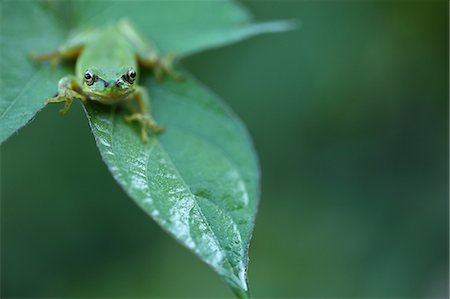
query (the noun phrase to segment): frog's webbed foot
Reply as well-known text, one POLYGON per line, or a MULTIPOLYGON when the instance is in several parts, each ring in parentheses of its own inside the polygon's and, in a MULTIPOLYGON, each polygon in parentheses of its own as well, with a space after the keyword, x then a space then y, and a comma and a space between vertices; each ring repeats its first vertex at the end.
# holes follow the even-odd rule
POLYGON ((145 88, 142 87, 137 85, 135 95, 136 95, 135 99, 138 105, 138 113, 132 110, 130 115, 125 116, 125 122, 139 122, 141 126, 141 138, 144 143, 148 143, 149 140, 148 135, 148 130, 151 129, 155 133, 161 133, 165 130, 158 126, 156 122, 153 118, 150 111, 150 98, 145 88))
POLYGON ((161 57, 158 58, 155 64, 154 71, 155 75, 158 80, 162 79, 164 75, 167 75, 172 78, 179 81, 183 79, 183 77, 181 73, 175 70, 174 65, 175 60, 176 62, 176 56, 174 53, 170 53, 165 56, 161 57))
POLYGON ((163 132, 164 128, 159 127, 156 123, 155 121, 150 114, 146 113, 133 113, 130 115, 128 115, 124 118, 126 122, 133 122, 135 121, 140 123, 141 127, 141 138, 144 143, 148 143, 149 140, 148 135, 148 130, 150 129, 154 132, 158 134, 163 132))
POLYGON ((58 96, 48 99, 47 98, 46 104, 51 103, 65 102, 65 104, 64 106, 60 111, 61 114, 65 114, 68 110, 73 102, 73 99, 74 98, 65 96, 57 95, 58 96))
POLYGON ((58 84, 58 94, 54 97, 46 100, 46 104, 51 103, 65 102, 64 108, 59 111, 63 114, 67 112, 73 102, 74 99, 77 98, 84 102, 86 101, 86 96, 80 93, 81 91, 78 84, 73 76, 68 76, 61 79, 58 84))
POLYGON ((153 53, 149 52, 147 56, 138 56, 139 62, 141 65, 147 68, 152 69, 157 79, 160 80, 166 75, 174 79, 179 81, 183 79, 182 74, 175 69, 174 65, 176 60, 176 56, 174 53, 170 53, 165 56, 157 56, 153 53))

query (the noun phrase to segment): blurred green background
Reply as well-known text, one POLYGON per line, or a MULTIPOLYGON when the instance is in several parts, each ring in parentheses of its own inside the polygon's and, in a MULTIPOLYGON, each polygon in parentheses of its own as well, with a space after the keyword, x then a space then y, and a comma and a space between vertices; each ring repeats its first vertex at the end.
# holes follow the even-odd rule
MULTIPOLYGON (((260 36, 234 45, 198 54, 180 62, 226 101, 248 126, 260 158, 262 173, 262 197, 250 253, 249 278, 255 298, 349 297, 448 298, 448 1, 302 1, 268 2, 245 1, 246 5, 258 20, 295 18, 301 21, 301 29, 286 33, 260 36)), ((114 181, 101 160, 81 107, 77 103, 65 117, 58 116, 59 105, 51 105, 38 114, 35 120, 7 141, 1 148, 1 297, 84 297, 181 297, 185 298, 232 297, 231 293, 217 275, 193 255, 169 237, 130 200, 114 181)))

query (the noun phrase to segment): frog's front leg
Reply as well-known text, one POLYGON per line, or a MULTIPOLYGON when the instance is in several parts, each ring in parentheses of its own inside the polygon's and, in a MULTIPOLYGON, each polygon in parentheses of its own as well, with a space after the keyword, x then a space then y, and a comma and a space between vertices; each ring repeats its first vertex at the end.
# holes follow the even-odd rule
POLYGON ((59 111, 63 114, 67 112, 71 105, 74 99, 77 98, 85 102, 87 100, 86 96, 82 94, 82 90, 77 81, 75 76, 71 75, 73 76, 68 76, 64 77, 59 81, 58 86, 58 94, 54 97, 46 100, 46 103, 52 103, 65 102, 65 106, 59 111))
POLYGON ((127 39, 133 47, 138 59, 140 65, 153 70, 157 78, 160 79, 166 74, 177 80, 181 80, 183 78, 181 74, 174 69, 174 63, 176 59, 176 54, 170 53, 164 56, 161 56, 158 50, 152 41, 140 34, 130 22, 125 19, 118 22, 118 27, 120 31, 127 39))
POLYGON ((164 131, 164 129, 158 126, 156 122, 153 118, 151 114, 150 107, 150 98, 146 90, 142 86, 137 86, 135 93, 135 99, 137 102, 139 111, 126 116, 125 117, 125 122, 133 122, 135 121, 140 123, 141 127, 141 138, 144 143, 148 143, 149 139, 148 138, 148 130, 151 129, 156 133, 160 133, 164 131))

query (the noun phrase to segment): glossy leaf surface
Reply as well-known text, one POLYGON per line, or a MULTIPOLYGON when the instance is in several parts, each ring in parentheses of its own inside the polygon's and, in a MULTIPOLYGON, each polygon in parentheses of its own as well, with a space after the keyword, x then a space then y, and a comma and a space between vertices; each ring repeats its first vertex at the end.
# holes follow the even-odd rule
POLYGON ((155 117, 162 126, 166 128, 166 132, 158 136, 152 135, 148 144, 143 144, 140 138, 139 127, 124 122, 125 109, 95 105, 86 106, 88 117, 98 146, 106 163, 115 178, 132 198, 169 233, 194 252, 220 274, 237 293, 247 291, 246 275, 247 261, 247 253, 257 206, 259 172, 254 152, 250 141, 244 127, 228 108, 223 105, 217 97, 194 81, 190 79, 183 83, 168 81, 162 83, 155 83, 149 78, 146 83, 152 92, 155 117))

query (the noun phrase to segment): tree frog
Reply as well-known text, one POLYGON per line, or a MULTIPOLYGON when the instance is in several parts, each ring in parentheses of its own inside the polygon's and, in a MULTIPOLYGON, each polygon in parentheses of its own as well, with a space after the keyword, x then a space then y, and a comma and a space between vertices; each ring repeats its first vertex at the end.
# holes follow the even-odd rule
POLYGON ((173 63, 175 56, 170 54, 164 57, 160 56, 157 49, 150 41, 143 38, 127 19, 118 22, 99 29, 83 31, 76 34, 56 50, 50 53, 40 54, 31 53, 31 58, 37 61, 50 61, 55 64, 64 59, 72 59, 77 58, 75 74, 64 77, 58 82, 58 93, 55 97, 48 99, 46 103, 66 102, 61 112, 66 113, 75 98, 80 99, 85 105, 89 101, 97 101, 103 104, 112 105, 133 100, 137 101, 138 111, 125 117, 126 122, 138 122, 141 126, 141 138, 144 143, 148 142, 148 130, 152 129, 155 133, 163 132, 162 128, 157 125, 150 112, 150 98, 145 88, 138 85, 139 73, 138 65, 153 69, 157 78, 160 78, 163 74, 167 74, 176 79, 181 79, 180 74, 173 69, 173 63))

